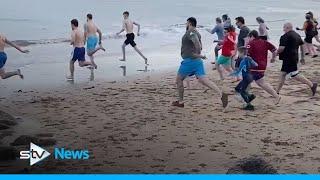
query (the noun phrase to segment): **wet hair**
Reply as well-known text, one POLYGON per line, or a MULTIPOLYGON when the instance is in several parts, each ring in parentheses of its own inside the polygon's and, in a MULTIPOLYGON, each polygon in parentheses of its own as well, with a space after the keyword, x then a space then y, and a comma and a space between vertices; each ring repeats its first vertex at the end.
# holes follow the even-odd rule
POLYGON ((71 22, 71 24, 75 26, 76 27, 78 27, 79 24, 77 19, 72 19, 71 22))
POLYGON ((222 19, 225 20, 227 20, 229 18, 228 14, 224 14, 223 16, 222 14, 222 19))
POLYGON ((220 17, 217 17, 216 20, 216 22, 221 23, 222 23, 222 21, 220 17))
POLYGON ((258 38, 259 36, 259 35, 258 31, 254 30, 252 30, 249 34, 248 36, 251 37, 258 38))
POLYGON ((196 18, 192 17, 191 17, 186 20, 194 27, 198 26, 197 25, 197 21, 196 18))
POLYGON ((87 18, 91 20, 93 19, 93 15, 91 14, 87 14, 87 18))
POLYGON ((122 13, 124 14, 122 15, 126 15, 129 16, 129 12, 127 11, 126 11, 122 13))
POLYGON ((243 17, 241 16, 240 16, 235 19, 236 21, 241 23, 244 24, 245 24, 245 21, 243 17))
POLYGON ((260 18, 262 17, 258 17, 256 18, 257 22, 261 23, 265 23, 264 19, 260 18))
POLYGON ((242 54, 247 55, 247 48, 244 46, 242 46, 238 48, 238 52, 240 53, 244 53, 242 54))

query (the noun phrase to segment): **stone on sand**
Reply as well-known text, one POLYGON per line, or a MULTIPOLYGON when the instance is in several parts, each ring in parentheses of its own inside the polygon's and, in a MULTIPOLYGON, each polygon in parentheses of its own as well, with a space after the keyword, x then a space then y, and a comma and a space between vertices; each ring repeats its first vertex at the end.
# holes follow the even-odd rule
POLYGON ((238 161, 238 163, 234 166, 230 168, 227 172, 227 174, 276 174, 278 173, 276 169, 275 169, 268 163, 262 158, 257 156, 251 156, 253 157, 246 158, 242 160, 238 161))

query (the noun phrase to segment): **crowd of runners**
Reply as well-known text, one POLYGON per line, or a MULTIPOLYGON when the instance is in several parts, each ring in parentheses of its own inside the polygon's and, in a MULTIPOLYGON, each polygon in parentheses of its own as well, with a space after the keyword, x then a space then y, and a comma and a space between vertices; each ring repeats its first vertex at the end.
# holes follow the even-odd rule
MULTIPOLYGON (((274 103, 278 105, 281 100, 280 92, 287 78, 296 80, 308 86, 311 90, 313 97, 316 93, 317 89, 317 83, 312 82, 305 77, 298 71, 298 63, 305 64, 305 56, 309 55, 313 58, 318 57, 316 47, 313 43, 313 39, 320 43, 320 39, 318 35, 318 24, 312 12, 308 12, 305 16, 306 20, 302 28, 294 28, 305 32, 305 40, 295 31, 293 26, 290 22, 283 24, 283 29, 284 33, 279 40, 279 48, 275 47, 269 40, 269 28, 266 24, 263 18, 257 16, 256 20, 259 25, 258 30, 251 30, 246 26, 244 18, 240 16, 235 18, 235 28, 231 19, 227 14, 216 18, 216 26, 212 29, 206 29, 209 33, 217 35, 218 39, 214 41, 215 45, 214 51, 215 59, 212 63, 214 64, 214 69, 218 71, 220 80, 223 81, 226 77, 233 78, 240 83, 235 87, 236 96, 238 100, 246 103, 245 110, 253 110, 254 106, 250 103, 257 97, 250 93, 250 85, 253 81, 260 87, 274 98, 274 103), (278 85, 275 89, 264 78, 268 62, 268 55, 270 51, 273 54, 269 62, 274 63, 277 57, 282 61, 282 66, 278 85), (241 30, 238 35, 236 32, 236 27, 241 30)), ((200 83, 209 88, 215 91, 220 95, 223 107, 225 109, 228 105, 228 94, 224 92, 212 81, 206 75, 203 60, 208 58, 201 53, 202 49, 201 35, 197 29, 197 19, 193 17, 189 17, 186 23, 186 32, 182 38, 181 53, 182 61, 177 76, 176 80, 178 95, 178 100, 173 102, 172 105, 178 107, 184 107, 184 81, 192 76, 196 76, 200 83)), ((106 51, 102 44, 102 33, 99 27, 94 23, 92 14, 87 14, 87 21, 82 29, 79 27, 79 23, 77 19, 71 20, 71 45, 74 47, 70 61, 70 76, 66 77, 69 81, 74 79, 74 64, 77 60, 80 67, 88 66, 92 70, 99 68, 94 60, 95 53, 99 51, 106 51), (91 61, 85 60, 86 52, 91 61)), ((134 26, 138 26, 137 36, 140 36, 140 25, 129 18, 129 12, 123 12, 123 25, 117 36, 126 31, 126 39, 122 46, 122 52, 123 56, 119 61, 126 61, 126 46, 130 44, 139 55, 143 58, 145 65, 148 65, 148 60, 138 48, 135 39, 134 26)), ((11 46, 23 53, 30 53, 10 41, 4 36, 0 34, 0 75, 3 80, 17 75, 23 78, 21 71, 6 72, 4 68, 7 59, 7 55, 4 51, 6 44, 11 46)))

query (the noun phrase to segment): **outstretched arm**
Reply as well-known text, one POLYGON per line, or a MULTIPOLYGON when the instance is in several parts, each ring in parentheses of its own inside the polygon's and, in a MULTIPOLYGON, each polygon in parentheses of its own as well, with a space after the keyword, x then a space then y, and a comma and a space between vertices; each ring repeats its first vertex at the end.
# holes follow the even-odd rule
POLYGON ((13 47, 22 53, 29 53, 29 50, 22 50, 19 46, 14 43, 10 41, 5 38, 5 42, 9 45, 13 47))
POLYGON ((139 37, 140 33, 140 24, 136 22, 134 22, 132 23, 138 27, 138 30, 137 34, 139 37))
POLYGON ((123 22, 123 24, 122 29, 116 34, 119 35, 123 32, 125 31, 126 23, 127 22, 123 22))
POLYGON ((101 46, 102 40, 102 33, 100 29, 98 27, 97 31, 99 35, 99 43, 101 46))

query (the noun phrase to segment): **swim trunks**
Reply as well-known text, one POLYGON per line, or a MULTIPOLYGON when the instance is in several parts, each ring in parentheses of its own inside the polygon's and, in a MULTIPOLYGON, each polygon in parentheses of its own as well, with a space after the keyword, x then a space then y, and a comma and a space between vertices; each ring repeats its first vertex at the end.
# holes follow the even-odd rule
POLYGON ((185 58, 187 59, 183 59, 183 61, 181 63, 180 67, 178 71, 178 75, 179 75, 185 78, 185 77, 194 75, 198 78, 204 76, 205 76, 205 72, 203 62, 201 59, 197 59, 185 58))
POLYGON ((78 48, 80 47, 75 47, 73 52, 72 55, 72 60, 74 61, 78 61, 76 60, 81 61, 85 61, 85 49, 84 47, 78 48))
POLYGON ((217 60, 217 62, 218 64, 228 66, 226 65, 231 65, 231 58, 229 57, 225 57, 227 56, 220 55, 217 60))
POLYGON ((2 52, 0 52, 0 69, 4 67, 5 63, 6 63, 7 57, 6 53, 2 52))
POLYGON ((98 43, 98 37, 93 35, 89 36, 88 35, 87 42, 87 51, 89 52, 95 50, 96 47, 98 43))
POLYGON ((126 34, 127 39, 126 39, 124 43, 127 45, 129 44, 133 47, 137 46, 136 45, 136 43, 134 41, 135 36, 134 33, 128 33, 130 34, 126 34))

